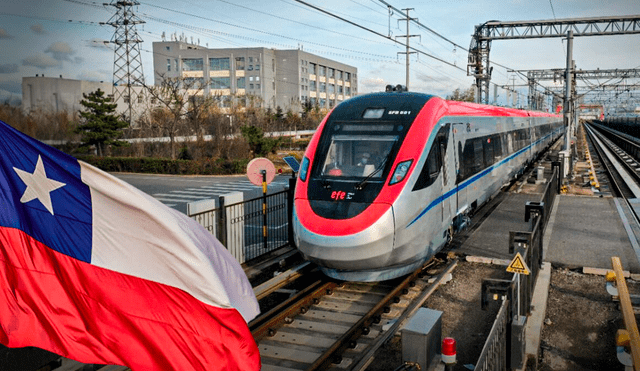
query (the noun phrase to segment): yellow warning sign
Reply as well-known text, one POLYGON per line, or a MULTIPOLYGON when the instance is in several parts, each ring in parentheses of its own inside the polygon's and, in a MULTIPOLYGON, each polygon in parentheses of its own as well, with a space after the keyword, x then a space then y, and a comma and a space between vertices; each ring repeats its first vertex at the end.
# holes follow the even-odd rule
POLYGON ((530 269, 529 269, 519 251, 510 263, 506 270, 512 273, 529 275, 530 273, 530 269))

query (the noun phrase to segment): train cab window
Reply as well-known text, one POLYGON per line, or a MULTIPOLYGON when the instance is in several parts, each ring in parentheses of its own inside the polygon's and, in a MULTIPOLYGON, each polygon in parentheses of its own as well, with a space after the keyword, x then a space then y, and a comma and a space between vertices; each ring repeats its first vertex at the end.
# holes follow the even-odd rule
POLYGON ((433 142, 426 161, 424 165, 413 189, 413 191, 423 189, 433 184, 440 173, 445 157, 447 147, 449 130, 449 123, 439 130, 434 141, 433 142))
POLYGON ((356 178, 367 177, 374 179, 382 178, 384 172, 382 171, 386 164, 387 158, 398 138, 398 135, 372 135, 361 134, 357 135, 334 135, 331 140, 322 168, 320 176, 356 178))

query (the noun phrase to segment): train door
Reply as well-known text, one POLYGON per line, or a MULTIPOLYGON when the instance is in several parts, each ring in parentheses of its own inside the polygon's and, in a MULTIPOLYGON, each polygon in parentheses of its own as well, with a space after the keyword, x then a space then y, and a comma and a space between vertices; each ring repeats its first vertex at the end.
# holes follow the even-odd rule
POLYGON ((448 123, 444 125, 439 134, 440 138, 440 151, 442 159, 443 187, 442 218, 444 228, 448 227, 456 213, 457 209, 456 174, 457 165, 455 161, 455 141, 452 134, 452 125, 448 123))
POLYGON ((467 204, 467 189, 461 186, 461 180, 464 176, 463 161, 463 151, 467 129, 469 128, 468 124, 462 123, 454 123, 452 126, 452 141, 453 145, 451 154, 455 168, 454 171, 456 175, 454 180, 456 189, 455 194, 455 201, 454 210, 452 213, 452 217, 457 216, 459 212, 463 212, 462 208, 464 208, 467 204))

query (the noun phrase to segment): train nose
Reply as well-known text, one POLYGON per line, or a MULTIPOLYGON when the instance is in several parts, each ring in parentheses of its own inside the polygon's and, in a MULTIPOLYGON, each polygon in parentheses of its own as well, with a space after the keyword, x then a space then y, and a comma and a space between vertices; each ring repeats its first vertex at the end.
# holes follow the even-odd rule
MULTIPOLYGON (((393 206, 385 205, 386 211, 382 213, 378 219, 358 232, 350 234, 343 234, 317 233, 312 231, 304 225, 303 215, 294 214, 294 230, 297 246, 307 259, 323 267, 336 270, 363 271, 371 271, 394 264, 394 238, 395 222, 393 206)), ((352 223, 354 220, 347 219, 343 220, 326 220, 327 224, 340 225, 344 229, 344 223, 352 223)), ((376 207, 374 203, 370 206, 376 207)))

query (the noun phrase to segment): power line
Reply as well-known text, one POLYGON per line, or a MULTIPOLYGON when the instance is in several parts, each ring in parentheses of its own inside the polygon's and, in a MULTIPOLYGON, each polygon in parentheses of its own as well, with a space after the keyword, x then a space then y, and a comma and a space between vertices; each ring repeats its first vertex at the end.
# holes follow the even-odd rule
MULTIPOLYGON (((356 23, 320 8, 301 0, 295 0, 295 1, 317 10, 323 13, 362 29, 375 34, 381 37, 391 41, 395 43, 406 47, 407 45, 392 38, 388 36, 366 27, 356 23)), ((415 51, 428 57, 439 61, 455 68, 466 72, 467 71, 449 62, 420 50, 410 46, 410 49, 415 51)))
POLYGON ((333 30, 321 27, 298 21, 270 13, 262 11, 249 7, 248 7, 228 1, 224 0, 218 0, 218 1, 237 7, 247 10, 279 19, 309 27, 343 36, 371 42, 375 42, 375 41, 358 37, 354 35, 343 33, 333 30))
MULTIPOLYGON (((239 26, 231 23, 210 18, 177 10, 170 9, 162 6, 146 3, 142 3, 148 6, 154 7, 176 13, 218 23, 246 30, 295 41, 307 44, 315 45, 332 49, 335 49, 353 53, 357 53, 367 55, 378 58, 391 58, 387 56, 339 47, 305 40, 297 39, 293 37, 287 36, 243 26, 239 26)), ((206 30, 212 33, 221 33, 229 36, 250 39, 248 38, 229 34, 218 31, 211 30, 199 27, 195 27, 202 30, 206 30)), ((147 14, 146 17, 150 19, 158 20, 164 23, 177 24, 177 22, 167 21, 160 18, 151 16, 147 14)), ((283 45, 278 43, 259 41, 262 43, 270 43, 278 45, 283 45)))

